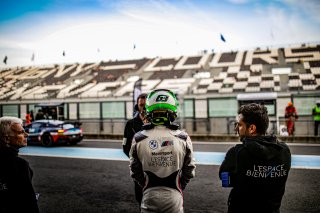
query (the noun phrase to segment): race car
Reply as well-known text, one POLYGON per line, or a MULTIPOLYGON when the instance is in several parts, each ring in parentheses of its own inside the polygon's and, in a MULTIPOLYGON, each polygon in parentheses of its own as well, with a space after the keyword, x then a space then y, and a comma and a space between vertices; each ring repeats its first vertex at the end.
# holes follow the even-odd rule
POLYGON ((63 121, 57 120, 36 120, 30 124, 25 127, 25 131, 29 134, 27 138, 28 144, 33 143, 40 143, 44 146, 50 146, 61 143, 66 142, 72 145, 74 145, 82 141, 83 137, 83 133, 82 129, 78 127, 79 122, 76 127, 73 123, 68 123, 63 121))

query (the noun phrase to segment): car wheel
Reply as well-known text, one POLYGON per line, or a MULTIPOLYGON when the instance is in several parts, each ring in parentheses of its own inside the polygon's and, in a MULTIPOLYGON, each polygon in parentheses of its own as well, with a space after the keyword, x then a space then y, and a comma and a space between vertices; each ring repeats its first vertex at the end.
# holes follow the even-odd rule
POLYGON ((53 142, 53 138, 52 137, 49 133, 46 133, 42 135, 41 141, 42 145, 47 147, 52 146, 53 142))

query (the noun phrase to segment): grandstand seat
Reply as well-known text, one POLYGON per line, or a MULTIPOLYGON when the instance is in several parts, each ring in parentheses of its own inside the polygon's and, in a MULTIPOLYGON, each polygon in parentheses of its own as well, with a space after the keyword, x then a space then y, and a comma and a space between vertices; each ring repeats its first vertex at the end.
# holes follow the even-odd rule
POLYGON ((248 79, 248 83, 260 83, 261 81, 261 76, 250 76, 248 79))
POLYGON ((167 79, 163 80, 157 85, 155 89, 161 89, 165 88, 173 91, 178 94, 184 94, 188 92, 190 90, 191 92, 191 87, 192 83, 196 80, 193 78, 182 78, 180 79, 167 79))
POLYGON ((260 85, 260 88, 273 88, 275 84, 274 85, 274 81, 262 81, 260 85))
POLYGON ((210 55, 211 54, 205 54, 201 56, 183 56, 174 67, 174 70, 188 70, 186 69, 195 70, 202 70, 205 65, 210 55))
POLYGON ((256 65, 252 65, 251 64, 250 69, 253 73, 260 73, 261 72, 263 68, 262 64, 254 64, 256 65))
POLYGON ((223 83, 221 82, 215 82, 211 83, 208 87, 208 92, 218 92, 221 87, 222 87, 223 83))
POLYGON ((209 61, 209 67, 213 68, 214 67, 225 67, 236 66, 240 66, 242 63, 242 61, 244 53, 243 51, 238 51, 240 52, 222 53, 218 53, 214 54, 212 59, 210 63, 209 61))
POLYGON ((320 67, 313 67, 315 68, 310 68, 312 74, 316 75, 320 75, 320 67))
POLYGON ((299 79, 299 73, 290 73, 289 75, 288 73, 289 80, 299 79))
POLYGON ((260 87, 258 86, 253 86, 249 87, 249 86, 245 88, 245 92, 260 92, 260 87))
POLYGON ((280 92, 281 91, 281 87, 279 86, 275 86, 274 89, 274 91, 280 92))
POLYGON ((237 83, 236 81, 233 85, 233 89, 236 90, 243 90, 247 87, 248 83, 248 82, 241 81, 243 82, 239 81, 237 83))
POLYGON ((262 50, 229 52, 225 53, 216 53, 191 56, 182 56, 167 58, 158 57, 151 59, 104 61, 96 63, 57 65, 53 64, 40 66, 4 68, 0 71, 0 100, 9 100, 51 98, 93 98, 114 96, 119 97, 131 95, 134 83, 129 76, 134 76, 143 79, 142 88, 147 92, 153 89, 162 88, 173 89, 181 93, 202 94, 208 94, 214 92, 227 93, 274 91, 278 92, 303 91, 314 93, 315 90, 320 90, 320 45, 305 45, 303 46, 262 50), (272 69, 279 69, 278 75, 272 69), (278 59, 281 55, 281 65, 278 59), (81 80, 76 84, 74 80, 81 80))
POLYGON ((207 92, 207 87, 205 88, 194 88, 193 90, 193 94, 206 94, 207 92))
POLYGON ((221 79, 222 79, 226 78, 228 74, 226 73, 228 72, 220 72, 218 77, 221 79))
POLYGON ((273 81, 274 79, 274 75, 272 74, 262 74, 261 76, 261 80, 264 81, 273 81))
POLYGON ((231 77, 226 77, 225 79, 224 77, 223 83, 226 84, 234 84, 236 82, 235 78, 231 77))
POLYGON ((316 90, 317 86, 316 84, 312 85, 304 85, 302 86, 303 90, 307 91, 316 90))
POLYGON ((240 81, 247 80, 248 79, 250 75, 250 71, 242 71, 238 72, 238 73, 236 78, 240 81))
POLYGON ((178 58, 164 58, 158 57, 154 59, 153 59, 151 63, 144 69, 145 72, 162 71, 167 71, 172 70, 177 63, 180 57, 178 58))
POLYGON ((155 79, 162 79, 160 80, 169 79, 180 78, 185 74, 186 70, 172 70, 170 71, 157 71, 153 72, 153 73, 149 78, 150 80, 155 79))
POLYGON ((233 88, 231 87, 222 87, 219 89, 219 93, 232 93, 233 92, 233 88))
POLYGON ((314 80, 315 78, 313 74, 307 74, 303 73, 299 75, 299 78, 302 80, 314 80))
POLYGON ((227 73, 238 73, 240 70, 240 66, 232 66, 228 68, 227 73))
POLYGON ((201 79, 199 82, 199 86, 202 85, 208 85, 212 83, 213 82, 213 78, 209 78, 207 79, 201 79))

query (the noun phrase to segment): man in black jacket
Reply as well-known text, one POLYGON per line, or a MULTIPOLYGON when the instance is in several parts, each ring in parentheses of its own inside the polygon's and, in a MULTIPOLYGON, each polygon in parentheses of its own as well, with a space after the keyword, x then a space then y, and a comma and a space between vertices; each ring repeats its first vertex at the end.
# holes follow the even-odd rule
POLYGON ((19 149, 27 145, 26 137, 29 135, 24 130, 22 126, 22 120, 14 117, 1 117, 0 120, 0 213, 13 212, 22 212, 39 213, 36 196, 33 188, 32 181, 33 172, 30 167, 27 161, 19 157, 18 156, 19 149))
MULTIPOLYGON (((135 107, 136 112, 133 118, 133 119, 128 120, 125 127, 124 134, 123 142, 122 144, 124 153, 129 157, 129 153, 131 148, 132 142, 132 140, 135 134, 136 133, 142 130, 142 127, 146 120, 145 115, 145 107, 147 94, 143 93, 139 95, 137 99, 137 103, 135 107)), ((135 181, 135 196, 140 206, 142 198, 142 189, 135 181)))
POLYGON ((123 149, 124 153, 128 156, 129 159, 129 154, 134 134, 142 130, 142 127, 146 118, 145 117, 145 107, 147 94, 144 93, 139 95, 137 99, 137 103, 135 107, 135 114, 133 118, 127 121, 124 132, 123 144, 123 149))
POLYGON ((235 129, 239 135, 242 143, 231 148, 227 153, 219 171, 219 177, 223 179, 222 177, 228 176, 229 187, 233 187, 230 193, 228 203, 228 213, 237 212, 280 212, 281 201, 285 191, 285 186, 291 166, 291 154, 289 148, 285 143, 279 142, 275 136, 266 136, 269 120, 266 107, 258 104, 249 104, 240 107, 238 111, 238 120, 235 129))

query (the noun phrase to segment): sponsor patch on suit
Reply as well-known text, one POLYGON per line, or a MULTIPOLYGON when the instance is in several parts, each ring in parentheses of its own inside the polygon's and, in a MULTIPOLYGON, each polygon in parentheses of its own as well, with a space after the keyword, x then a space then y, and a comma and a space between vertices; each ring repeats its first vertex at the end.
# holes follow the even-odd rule
POLYGON ((153 150, 154 150, 158 148, 158 144, 156 140, 153 140, 149 141, 149 147, 153 150))
POLYGON ((164 141, 161 143, 161 147, 170 146, 174 145, 173 144, 173 141, 164 141))

